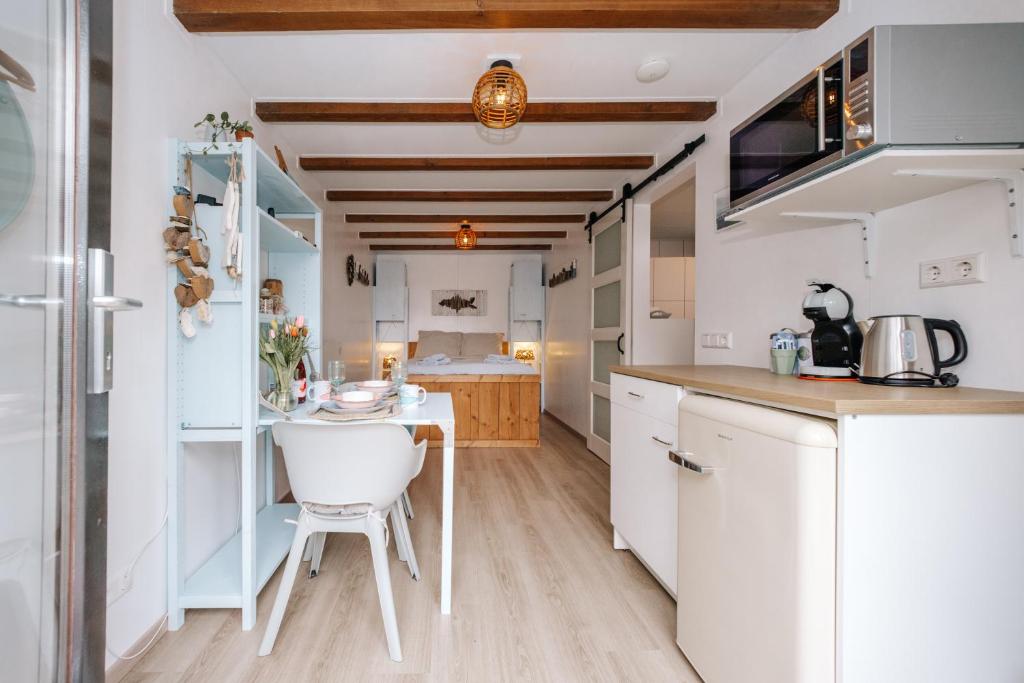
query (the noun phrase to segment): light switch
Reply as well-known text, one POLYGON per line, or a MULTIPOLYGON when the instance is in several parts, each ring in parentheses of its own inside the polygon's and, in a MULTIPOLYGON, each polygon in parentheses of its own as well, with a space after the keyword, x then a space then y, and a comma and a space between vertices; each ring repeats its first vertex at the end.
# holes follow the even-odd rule
POLYGON ((701 334, 701 346, 705 348, 730 349, 733 347, 733 337, 731 332, 714 332, 701 334))

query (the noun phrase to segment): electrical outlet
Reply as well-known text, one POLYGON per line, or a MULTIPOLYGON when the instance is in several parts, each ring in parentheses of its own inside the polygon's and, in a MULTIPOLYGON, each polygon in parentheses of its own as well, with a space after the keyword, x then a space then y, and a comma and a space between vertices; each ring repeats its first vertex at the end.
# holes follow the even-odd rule
POLYGON ((131 590, 132 586, 132 575, 130 569, 126 569, 114 577, 108 582, 107 595, 107 605, 109 606, 118 600, 131 590))
POLYGON ((926 288, 970 284, 984 281, 984 262, 982 253, 972 254, 923 262, 919 263, 919 288, 926 288))
POLYGON ((950 260, 950 268, 948 280, 950 284, 966 284, 975 283, 983 281, 983 264, 982 253, 956 257, 950 260))
POLYGON ((945 261, 920 262, 919 279, 920 288, 943 286, 946 282, 947 276, 945 268, 945 261))
POLYGON ((701 336, 701 347, 706 348, 731 349, 733 345, 733 338, 731 332, 714 332, 712 333, 703 333, 701 336))

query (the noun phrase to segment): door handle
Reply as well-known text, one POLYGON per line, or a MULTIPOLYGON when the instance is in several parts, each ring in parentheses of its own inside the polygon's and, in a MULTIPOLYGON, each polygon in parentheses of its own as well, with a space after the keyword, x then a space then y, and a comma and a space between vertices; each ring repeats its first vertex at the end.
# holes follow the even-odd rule
POLYGON ((619 335, 616 342, 617 348, 620 355, 624 355, 624 349, 621 343, 624 341, 625 333, 619 335))
POLYGON ((654 441, 662 445, 670 447, 673 445, 670 442, 662 440, 656 436, 652 435, 651 438, 654 441))
POLYGON ((668 459, 674 463, 686 469, 701 475, 711 474, 715 468, 701 465, 689 459, 687 456, 692 456, 695 454, 685 451, 678 451, 673 449, 668 451, 668 459))
POLYGON ((58 298, 48 298, 44 295, 39 294, 27 295, 22 295, 0 294, 0 304, 21 308, 41 308, 50 305, 62 304, 62 299, 58 298))
POLYGON ((817 146, 819 152, 825 151, 826 145, 826 133, 825 128, 826 124, 825 115, 825 73, 824 68, 818 68, 817 84, 816 111, 817 119, 817 146))
POLYGON ((627 391, 627 395, 637 399, 642 399, 645 397, 642 395, 631 391, 627 391))
POLYGON ((94 307, 113 312, 135 310, 143 307, 143 303, 136 299, 105 295, 91 297, 91 303, 94 307))
POLYGON ((113 295, 113 257, 107 250, 92 248, 88 250, 88 273, 89 315, 87 393, 100 394, 109 391, 112 387, 113 357, 113 323, 112 312, 135 310, 142 307, 142 301, 113 295))

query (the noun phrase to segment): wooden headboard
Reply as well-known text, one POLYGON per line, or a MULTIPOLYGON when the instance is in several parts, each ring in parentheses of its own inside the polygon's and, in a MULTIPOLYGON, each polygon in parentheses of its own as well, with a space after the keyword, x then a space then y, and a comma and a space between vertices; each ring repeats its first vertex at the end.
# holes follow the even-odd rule
MULTIPOLYGON (((410 341, 408 344, 408 358, 411 359, 415 357, 415 353, 417 348, 418 342, 414 341, 410 341)), ((510 352, 510 345, 508 341, 503 340, 501 348, 502 350, 502 354, 508 355, 510 352)))

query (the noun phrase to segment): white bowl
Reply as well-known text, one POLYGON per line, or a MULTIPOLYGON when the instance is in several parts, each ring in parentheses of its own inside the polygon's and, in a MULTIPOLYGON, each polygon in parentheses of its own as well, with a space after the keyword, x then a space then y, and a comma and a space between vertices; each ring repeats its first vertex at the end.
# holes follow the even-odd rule
POLYGON ((392 390, 395 386, 394 382, 386 380, 372 380, 359 382, 355 385, 361 390, 374 393, 376 395, 385 394, 392 390))
POLYGON ((369 407, 375 404, 378 400, 376 394, 370 391, 350 391, 341 393, 336 402, 343 408, 362 408, 369 407))

